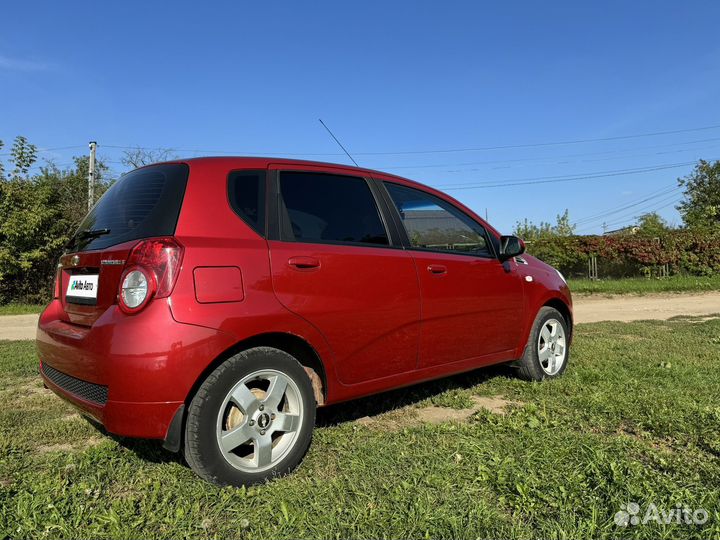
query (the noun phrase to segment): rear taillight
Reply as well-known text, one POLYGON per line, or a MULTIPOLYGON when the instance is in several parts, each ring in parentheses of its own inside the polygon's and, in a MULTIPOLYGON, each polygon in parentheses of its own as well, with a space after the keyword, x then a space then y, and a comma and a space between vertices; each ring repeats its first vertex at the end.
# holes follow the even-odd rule
POLYGON ((58 261, 56 268, 56 272, 54 281, 53 286, 53 299, 58 299, 61 297, 62 277, 62 264, 58 261))
POLYGON ((145 307, 153 297, 163 298, 170 295, 177 279, 183 256, 183 247, 172 237, 164 237, 145 240, 135 245, 128 258, 121 279, 118 295, 118 302, 122 310, 128 313, 136 313, 145 307))

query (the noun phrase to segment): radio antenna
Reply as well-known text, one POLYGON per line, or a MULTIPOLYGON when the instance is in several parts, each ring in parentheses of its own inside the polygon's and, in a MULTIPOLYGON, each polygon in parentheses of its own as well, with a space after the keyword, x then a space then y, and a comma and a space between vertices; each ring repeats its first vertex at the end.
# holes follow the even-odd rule
POLYGON ((350 154, 347 150, 332 132, 323 121, 323 120, 319 118, 318 120, 327 131, 334 140, 340 147, 355 165, 355 166, 359 167, 358 163, 355 160, 350 154))

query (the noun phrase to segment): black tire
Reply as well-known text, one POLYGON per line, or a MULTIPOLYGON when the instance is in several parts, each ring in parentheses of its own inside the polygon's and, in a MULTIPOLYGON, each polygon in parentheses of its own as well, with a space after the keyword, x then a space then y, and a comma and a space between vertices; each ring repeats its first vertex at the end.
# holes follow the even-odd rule
POLYGON ((530 381, 540 381, 560 377, 564 372, 568 364, 570 353, 568 345, 570 334, 568 328, 567 322, 561 313, 552 307, 544 306, 539 310, 532 327, 524 352, 523 357, 514 364, 517 369, 517 375, 522 379, 530 381), (557 372, 550 374, 544 370, 539 356, 538 346, 539 336, 545 324, 554 319, 559 322, 562 327, 566 340, 565 357, 563 362, 557 372))
POLYGON ((315 422, 316 404, 311 382, 304 369, 296 359, 283 351, 268 347, 257 347, 240 352, 218 366, 203 382, 189 405, 185 428, 184 456, 190 467, 203 479, 218 485, 247 486, 264 482, 291 472, 300 464, 310 445, 315 422), (262 370, 274 370, 280 372, 295 383, 298 389, 303 411, 294 441, 283 457, 266 470, 250 472, 232 465, 224 456, 219 445, 217 436, 218 416, 227 396, 237 383, 249 375, 262 370))

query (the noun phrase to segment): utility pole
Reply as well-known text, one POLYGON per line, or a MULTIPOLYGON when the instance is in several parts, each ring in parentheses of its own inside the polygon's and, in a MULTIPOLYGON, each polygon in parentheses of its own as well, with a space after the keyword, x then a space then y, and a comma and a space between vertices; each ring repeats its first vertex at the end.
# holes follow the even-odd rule
POLYGON ((94 204, 94 188, 96 179, 95 178, 95 172, 96 150, 97 144, 94 140, 89 143, 90 152, 89 161, 88 184, 88 211, 91 210, 94 204))

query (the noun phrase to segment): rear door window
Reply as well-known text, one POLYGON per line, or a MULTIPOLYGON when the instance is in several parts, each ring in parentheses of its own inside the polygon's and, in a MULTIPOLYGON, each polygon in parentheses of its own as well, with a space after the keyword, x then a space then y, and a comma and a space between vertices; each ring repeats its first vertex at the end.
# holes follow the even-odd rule
POLYGON ((239 216, 257 232, 261 235, 265 236, 265 185, 266 171, 243 170, 231 172, 228 179, 228 196, 231 206, 235 212, 239 216))
POLYGON ((365 179, 358 177, 310 172, 280 172, 281 209, 280 207, 281 233, 283 239, 303 242, 389 245, 388 235, 382 220, 374 197, 365 179))
POLYGON ((189 168, 186 164, 163 164, 141 168, 124 175, 110 187, 84 219, 68 246, 71 251, 96 250, 132 240, 150 237, 174 235, 188 178, 189 168))
POLYGON ((412 247, 418 249, 449 252, 489 257, 494 256, 488 243, 485 228, 455 207, 439 198, 423 191, 396 184, 385 182, 386 187, 399 213, 412 247))

